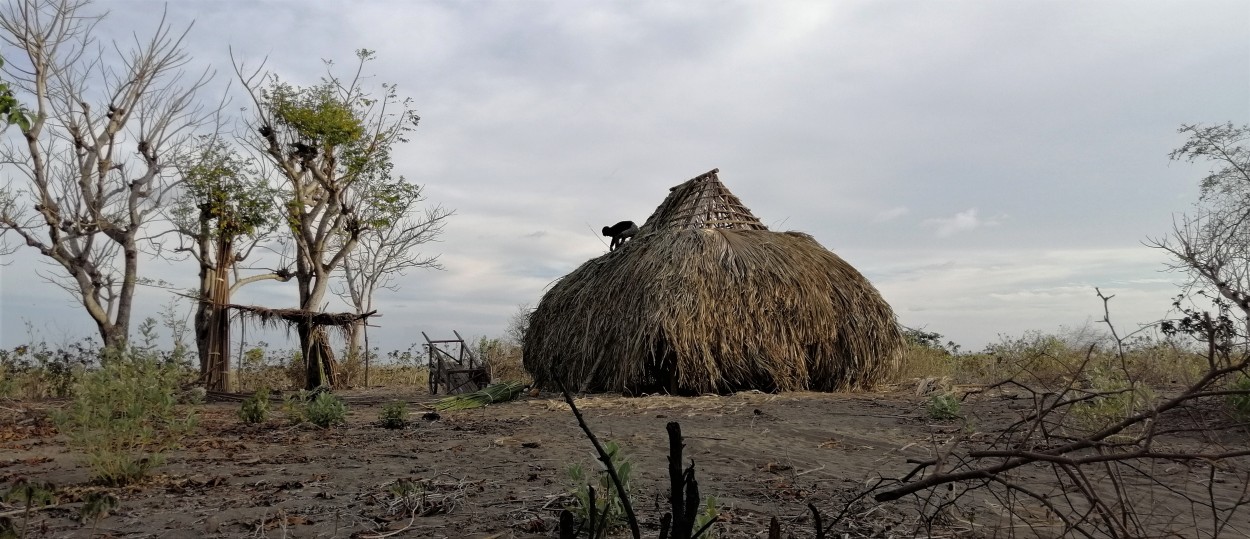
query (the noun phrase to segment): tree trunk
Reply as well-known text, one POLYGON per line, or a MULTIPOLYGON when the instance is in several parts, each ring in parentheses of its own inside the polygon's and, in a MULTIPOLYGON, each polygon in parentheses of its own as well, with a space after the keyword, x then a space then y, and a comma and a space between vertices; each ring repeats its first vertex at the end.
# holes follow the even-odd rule
POLYGON ((371 356, 368 336, 367 331, 367 326, 363 320, 362 320, 359 327, 364 335, 363 340, 363 347, 365 352, 364 361, 364 385, 366 389, 369 387, 369 380, 371 356))
POLYGON ((336 374, 337 366, 324 328, 312 325, 310 321, 302 321, 297 324, 306 370, 306 378, 305 389, 311 390, 324 385, 337 389, 337 378, 336 374))
POLYGON ((210 329, 212 321, 213 282, 215 275, 211 268, 210 233, 211 214, 207 205, 201 205, 198 218, 199 230, 196 238, 199 267, 199 298, 193 322, 200 368, 199 381, 209 390, 208 384, 211 361, 210 329))
POLYGON ((114 323, 96 321, 103 341, 103 348, 108 349, 119 350, 124 347, 127 340, 126 330, 121 328, 118 324, 114 323))
POLYGON ((215 307, 215 302, 219 299, 217 290, 212 290, 209 298, 202 300, 196 314, 196 327, 197 349, 200 354, 200 380, 206 389, 212 391, 230 391, 229 374, 229 352, 230 336, 229 315, 227 310, 215 307))
MULTIPOLYGON (((337 375, 337 367, 327 334, 323 327, 313 325, 310 319, 305 318, 296 324, 306 371, 305 388, 311 390, 324 385, 338 390, 340 382, 337 375)), ((319 269, 316 264, 310 263, 301 256, 297 261, 297 277, 300 294, 300 308, 306 312, 317 312, 324 297, 329 277, 329 270, 319 269)))
MULTIPOLYGON (((353 325, 348 335, 347 351, 346 352, 348 360, 364 360, 364 381, 365 387, 368 387, 368 360, 367 356, 362 356, 361 344, 364 325, 364 320, 358 320, 353 325)), ((349 379, 346 383, 352 383, 349 379)))
POLYGON ((201 294, 195 313, 193 322, 200 368, 199 380, 207 385, 210 353, 209 338, 209 332, 211 317, 210 294, 205 287, 202 287, 201 294))
POLYGON ((204 380, 205 388, 212 391, 230 391, 229 369, 230 363, 230 336, 229 315, 227 309, 214 306, 211 310, 209 321, 208 358, 206 376, 204 380))
POLYGON ((361 351, 362 335, 364 324, 364 320, 357 320, 354 324, 348 336, 347 353, 349 357, 353 356, 360 357, 361 351))
POLYGON ((201 282, 202 291, 201 302, 196 315, 197 348, 200 352, 201 380, 207 390, 230 392, 229 370, 230 366, 230 334, 229 313, 226 307, 230 300, 230 269, 233 265, 232 242, 219 240, 215 259, 216 265, 212 268, 203 267, 200 273, 208 275, 201 282))
POLYGON ((135 239, 138 233, 139 227, 142 223, 132 220, 129 224, 123 246, 124 267, 117 307, 116 315, 113 322, 116 334, 120 336, 120 344, 124 345, 128 339, 131 315, 135 291, 138 279, 138 260, 139 252, 135 239))

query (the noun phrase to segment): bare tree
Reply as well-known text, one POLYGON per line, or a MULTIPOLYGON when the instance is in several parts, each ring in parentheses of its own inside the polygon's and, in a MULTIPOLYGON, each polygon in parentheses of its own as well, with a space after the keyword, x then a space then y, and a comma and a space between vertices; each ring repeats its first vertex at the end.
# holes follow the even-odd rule
POLYGON ((1010 520, 1039 535, 1086 537, 1244 537, 1247 533, 1245 510, 1250 504, 1250 452, 1244 441, 1250 422, 1250 257, 1250 127, 1230 124, 1210 126, 1186 125, 1179 130, 1190 138, 1169 156, 1174 160, 1210 163, 1212 168, 1201 182, 1201 198, 1192 214, 1179 218, 1170 237, 1149 242, 1172 255, 1171 267, 1189 274, 1189 293, 1209 299, 1211 308, 1191 307, 1184 293, 1173 303, 1182 316, 1156 326, 1170 338, 1193 339, 1202 349, 1200 370, 1194 379, 1156 395, 1134 372, 1168 358, 1128 358, 1125 338, 1111 326, 1107 296, 1097 292, 1104 302, 1104 319, 1114 340, 1109 360, 1092 345, 1070 376, 1056 384, 1028 378, 1026 373, 971 394, 967 398, 1013 398, 1029 402, 1019 420, 981 436, 964 436, 950 441, 930 459, 912 461, 916 466, 901 478, 881 480, 871 491, 878 502, 914 496, 928 524, 947 514, 978 493, 989 494, 1010 520), (1076 382, 1095 371, 1104 381, 1087 388, 1076 382), (1091 411, 1107 415, 1102 421, 1090 421, 1091 411))
MULTIPOLYGON (((377 186, 380 192, 366 194, 366 199, 393 197, 399 202, 394 208, 364 204, 361 212, 376 225, 360 235, 357 247, 343 260, 341 285, 334 292, 351 304, 357 316, 373 311, 374 294, 381 289, 398 290, 397 280, 410 270, 423 268, 442 269, 438 256, 420 252, 418 248, 441 235, 445 222, 454 212, 438 206, 421 211, 418 205, 424 198, 421 187, 401 182, 397 184, 377 186), (400 210, 399 215, 383 215, 378 212, 400 210)), ((365 319, 359 319, 349 335, 347 353, 359 357, 362 342, 364 346, 365 382, 367 386, 370 363, 365 319)))
MULTIPOLYGON (((397 199, 369 199, 370 186, 392 184, 391 146, 403 142, 419 120, 407 99, 399 99, 395 86, 382 84, 382 96, 372 96, 362 82, 361 71, 374 53, 359 49, 357 69, 350 79, 341 79, 329 72, 319 85, 298 88, 258 69, 248 72, 236 62, 236 71, 255 104, 255 115, 249 127, 251 145, 273 165, 282 184, 280 202, 293 245, 300 309, 309 315, 296 326, 307 368, 306 386, 310 388, 327 383, 335 385, 335 369, 332 352, 323 330, 313 324, 311 314, 321 312, 331 278, 368 230, 390 224, 372 221, 362 207, 398 204, 397 199)), ((392 211, 382 211, 379 215, 397 215, 392 211)))
POLYGON ((1167 251, 1175 259, 1172 268, 1190 273, 1193 285, 1200 289, 1211 289, 1243 311, 1250 313, 1250 149, 1246 145, 1250 140, 1250 125, 1236 126, 1229 123, 1214 126, 1184 125, 1178 131, 1189 135, 1187 142, 1170 154, 1171 159, 1190 162, 1205 161, 1213 167, 1201 181, 1201 199, 1193 213, 1179 218, 1170 237, 1153 241, 1152 245, 1167 251))
MULTIPOLYGON (((878 503, 914 496, 927 532, 939 521, 993 501, 1008 529, 1021 527, 1031 536, 1136 538, 1149 537, 1245 537, 1245 510, 1250 504, 1250 451, 1245 444, 1250 397, 1248 339, 1234 319, 1247 316, 1231 310, 1228 302, 1215 298, 1215 313, 1181 305, 1182 318, 1161 324, 1164 333, 1182 340, 1194 339, 1207 349, 1199 358, 1206 364, 1193 380, 1156 396, 1138 377, 1143 368, 1157 368, 1139 352, 1135 361, 1128 358, 1126 341, 1103 315, 1113 337, 1109 352, 1092 345, 1067 379, 1050 383, 1021 368, 1018 376, 965 395, 965 402, 987 400, 999 408, 1005 398, 1022 402, 1019 419, 1006 425, 955 436, 933 449, 933 459, 908 459, 915 467, 900 478, 882 478, 868 491, 878 503), (1075 380, 1093 374, 1116 382, 1084 387, 1075 380)), ((1105 307, 1112 297, 1097 292, 1105 307)))
POLYGON ((188 29, 177 34, 163 18, 147 41, 136 40, 129 51, 98 46, 92 32, 104 16, 85 13, 88 0, 14 0, 0 11, 0 39, 19 53, 3 70, 31 108, 29 125, 19 125, 24 139, 19 142, 9 140, 0 152, 7 174, 18 179, 0 189, 0 231, 6 241, 12 238, 36 250, 57 268, 56 274, 44 276, 77 298, 93 319, 106 346, 120 346, 127 340, 140 260, 139 238, 170 189, 169 166, 206 115, 194 96, 210 77, 207 71, 195 79, 184 78, 183 68, 190 59, 181 45, 188 29), (117 51, 116 58, 106 54, 106 50, 117 51))

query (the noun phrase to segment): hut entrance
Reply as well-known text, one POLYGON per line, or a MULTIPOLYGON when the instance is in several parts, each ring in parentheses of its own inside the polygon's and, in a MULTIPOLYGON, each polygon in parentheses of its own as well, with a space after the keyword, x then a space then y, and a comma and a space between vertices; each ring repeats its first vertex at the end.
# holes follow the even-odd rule
POLYGON ((489 385, 490 377, 486 367, 476 356, 460 335, 453 329, 456 339, 432 340, 422 331, 423 336, 427 342, 425 346, 429 363, 429 388, 431 396, 437 394, 441 385, 445 394, 456 394, 477 391, 489 385))

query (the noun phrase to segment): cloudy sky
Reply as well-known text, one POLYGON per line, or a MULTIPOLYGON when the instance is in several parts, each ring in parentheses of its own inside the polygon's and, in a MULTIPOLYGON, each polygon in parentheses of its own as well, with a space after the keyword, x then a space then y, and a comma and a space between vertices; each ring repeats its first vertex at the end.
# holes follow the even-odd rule
MULTIPOLYGON (((603 2, 183 1, 169 3, 169 19, 179 26, 195 22, 188 43, 195 68, 216 68, 221 89, 232 73, 229 50, 296 83, 316 81, 327 58, 349 67, 357 47, 378 51, 366 72, 413 98, 422 122, 412 141, 397 151, 397 171, 425 187, 430 201, 455 210, 441 242, 426 246, 440 255, 446 270, 409 273, 399 290, 381 295, 374 341, 386 351, 430 336, 500 334, 520 303, 536 303, 552 281, 607 249, 596 229, 622 219, 645 220, 673 185, 716 167, 723 182, 772 229, 804 231, 863 271, 894 307, 904 325, 936 331, 971 349, 1029 330, 1055 331, 1102 318, 1094 287, 1114 295, 1113 318, 1128 329, 1164 316, 1182 276, 1163 272, 1165 257, 1142 242, 1168 233, 1176 213, 1189 210, 1206 167, 1168 161, 1167 153, 1184 141, 1175 131, 1183 123, 1250 122, 1250 2, 933 2, 909 1, 837 2, 603 2)), ((62 290, 40 281, 35 270, 50 271, 29 249, 4 260, 0 317, 0 347, 28 341, 28 327, 52 342, 93 332, 89 319, 62 290)), ((109 40, 152 30, 164 3, 125 0, 104 3, 112 12, 100 28, 109 40)), ((293 285, 248 286, 237 301, 294 307, 293 285)), ((196 270, 191 264, 151 261, 145 273, 191 288, 196 270)), ((154 313, 170 298, 163 290, 144 290, 140 317, 154 313)))

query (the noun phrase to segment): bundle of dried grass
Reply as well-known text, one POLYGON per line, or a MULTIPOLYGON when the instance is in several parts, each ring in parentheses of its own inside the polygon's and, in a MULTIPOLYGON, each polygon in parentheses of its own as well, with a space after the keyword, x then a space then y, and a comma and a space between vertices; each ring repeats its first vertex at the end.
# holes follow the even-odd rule
POLYGON ((892 309, 862 274, 804 233, 768 231, 718 180, 715 170, 676 187, 641 229, 639 236, 618 250, 589 261, 556 283, 533 312, 525 338, 524 363, 538 384, 554 388, 556 380, 582 391, 658 392, 693 394, 757 389, 770 391, 863 389, 881 380, 897 369, 904 343, 892 309))
POLYGON ((360 320, 366 320, 370 317, 379 316, 376 310, 361 314, 353 313, 332 313, 309 311, 298 309, 277 309, 235 304, 225 304, 224 306, 246 314, 264 325, 276 325, 280 321, 290 324, 306 322, 314 326, 324 326, 337 328, 341 330, 349 330, 360 320))

